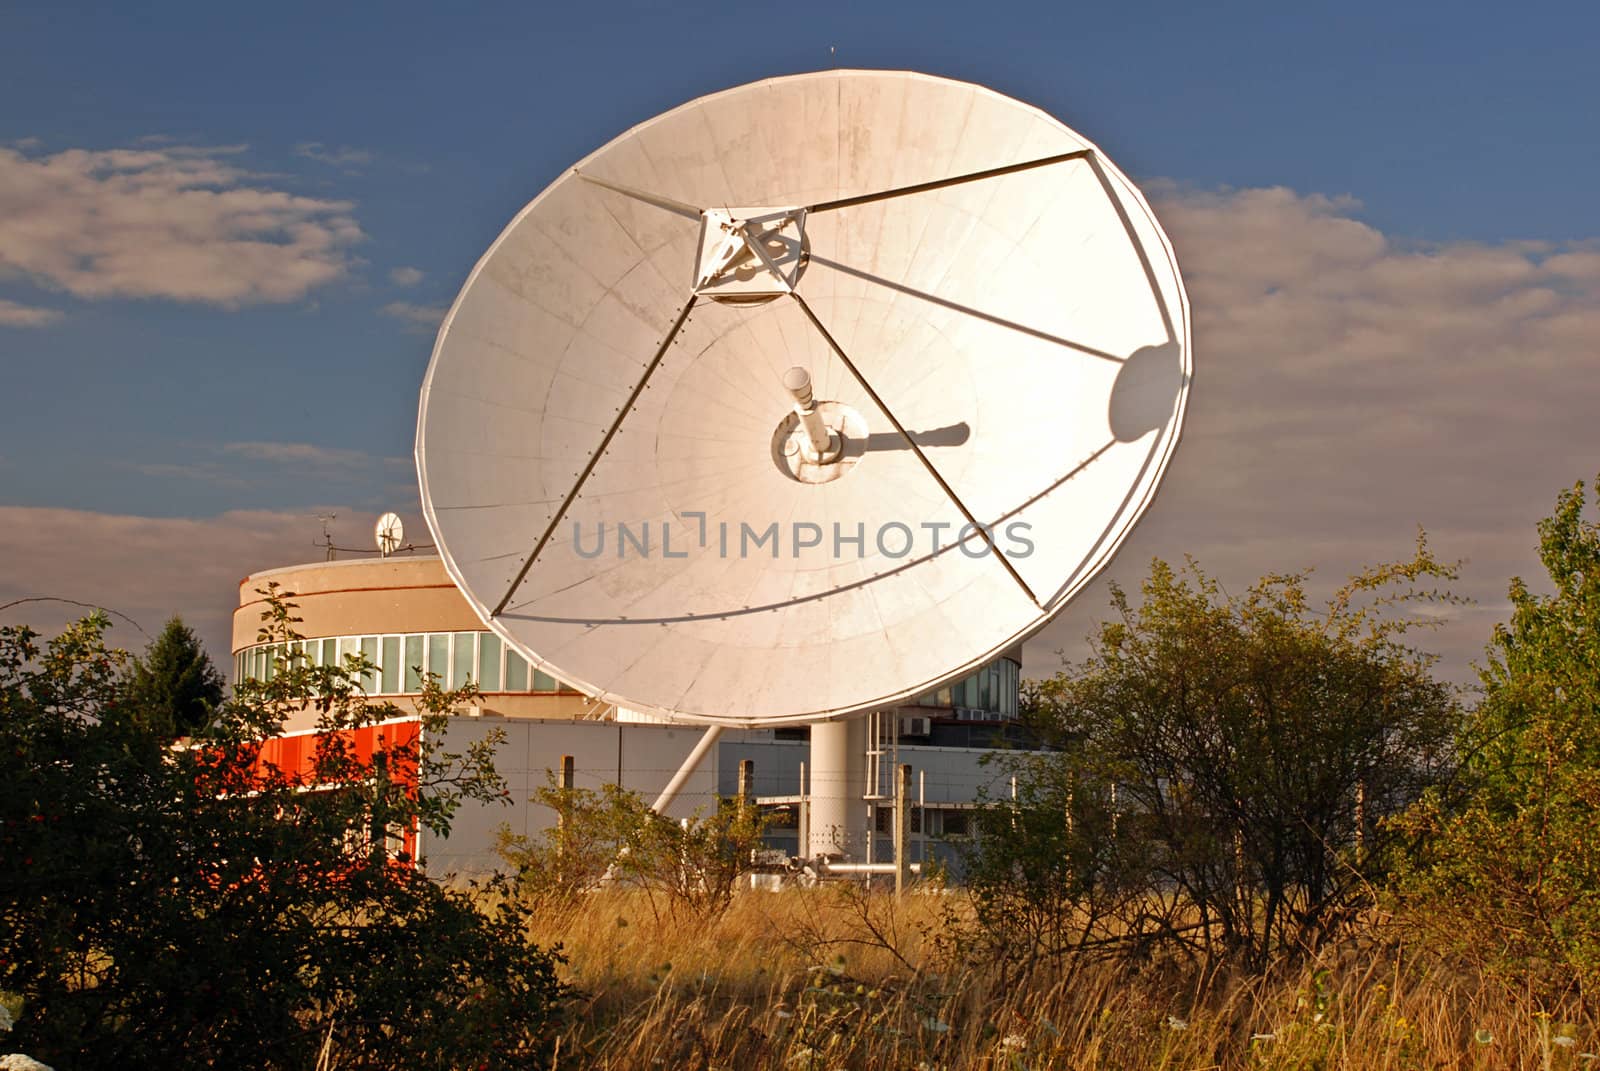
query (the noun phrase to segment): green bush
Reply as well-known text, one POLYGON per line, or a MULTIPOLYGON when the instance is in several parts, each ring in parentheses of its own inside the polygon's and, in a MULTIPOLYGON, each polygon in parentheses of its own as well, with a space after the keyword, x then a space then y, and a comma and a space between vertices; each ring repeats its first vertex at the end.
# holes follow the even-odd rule
MULTIPOLYGON (((41 648, 28 628, 0 628, 0 990, 22 1000, 11 1045, 61 1068, 188 1066, 306 1069, 325 1064, 342 1068, 524 1067, 548 1052, 564 990, 556 975, 560 956, 529 943, 525 908, 494 890, 452 891, 440 887, 400 858, 391 833, 417 823, 442 834, 460 800, 503 795, 489 759, 493 743, 458 756, 431 746, 457 696, 431 685, 422 705, 423 744, 392 744, 364 761, 338 733, 401 715, 392 705, 367 702, 358 686, 362 662, 317 667, 296 654, 280 660, 271 682, 245 682, 185 747, 172 742, 173 718, 149 717, 147 694, 129 685, 124 656, 103 644, 104 616, 84 620, 41 648), (260 743, 306 706, 316 710, 322 736, 309 775, 259 767, 260 743), (393 773, 417 769, 420 789, 393 773)), ((297 639, 290 605, 271 589, 261 640, 288 644, 297 639)))
POLYGON ((1014 757, 1018 797, 988 807, 966 868, 982 933, 997 953, 1026 960, 1072 953, 1148 953, 1157 947, 1259 966, 1276 956, 1308 954, 1348 924, 1391 864, 1397 833, 1380 820, 1409 806, 1447 771, 1459 709, 1452 689, 1429 675, 1430 659, 1405 643, 1405 632, 1423 619, 1389 609, 1419 600, 1451 600, 1428 585, 1454 575, 1420 540, 1413 559, 1359 573, 1320 608, 1308 601, 1304 575, 1267 576, 1240 595, 1230 595, 1191 561, 1181 572, 1156 560, 1137 607, 1113 587, 1114 618, 1102 626, 1087 659, 1039 686, 1028 702, 1033 728, 1053 751, 1014 757))
POLYGON ((533 798, 556 813, 558 821, 535 837, 515 836, 507 826, 498 830, 497 853, 514 869, 516 888, 533 904, 569 903, 576 897, 608 883, 643 889, 654 910, 705 920, 721 915, 730 903, 739 879, 752 870, 754 852, 761 848, 766 819, 755 807, 720 797, 713 808, 681 822, 656 814, 639 794, 608 783, 600 791, 561 788, 553 778, 533 798))
POLYGON ((1553 999, 1574 991, 1592 1005, 1600 995, 1600 525, 1584 520, 1585 490, 1581 482, 1560 496, 1554 514, 1539 524, 1540 554, 1552 591, 1541 595, 1516 578, 1510 586, 1511 621, 1495 630, 1481 674, 1483 700, 1461 735, 1462 772, 1454 786, 1432 792, 1405 823, 1422 837, 1422 851, 1406 888, 1430 941, 1553 999))

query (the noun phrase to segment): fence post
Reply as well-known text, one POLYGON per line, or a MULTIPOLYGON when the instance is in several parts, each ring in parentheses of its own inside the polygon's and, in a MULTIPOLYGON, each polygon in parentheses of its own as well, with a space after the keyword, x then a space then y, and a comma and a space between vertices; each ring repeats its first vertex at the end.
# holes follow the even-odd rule
POLYGON ((574 782, 574 757, 570 755, 562 755, 557 780, 558 795, 556 847, 557 855, 558 882, 565 884, 566 876, 567 837, 571 834, 568 828, 568 813, 571 807, 571 793, 574 782))
POLYGON ((802 760, 799 767, 799 799, 797 820, 798 832, 797 856, 801 859, 809 859, 811 855, 809 842, 810 826, 809 796, 807 789, 807 764, 802 760))
POLYGON ((911 774, 911 765, 901 764, 896 771, 894 797, 893 828, 893 844, 895 864, 895 890, 897 897, 903 894, 910 882, 908 843, 909 821, 909 801, 911 774))
POLYGON ((753 787, 753 760, 749 759, 740 760, 738 771, 737 796, 737 805, 740 819, 744 818, 748 809, 753 787))

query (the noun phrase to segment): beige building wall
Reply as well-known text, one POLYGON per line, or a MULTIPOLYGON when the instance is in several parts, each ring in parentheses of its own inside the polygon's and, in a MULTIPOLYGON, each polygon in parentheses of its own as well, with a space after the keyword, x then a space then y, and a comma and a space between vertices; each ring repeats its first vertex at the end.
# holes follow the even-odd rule
MULTIPOLYGON (((239 584, 239 604, 233 615, 232 648, 235 655, 256 644, 266 600, 260 591, 275 582, 282 597, 294 604, 301 621, 294 627, 307 639, 370 635, 485 631, 485 626, 460 594, 437 556, 398 556, 309 563, 266 570, 247 576, 239 584)), ((603 711, 577 691, 561 685, 555 693, 485 692, 480 706, 482 714, 553 719, 591 718, 603 711)))

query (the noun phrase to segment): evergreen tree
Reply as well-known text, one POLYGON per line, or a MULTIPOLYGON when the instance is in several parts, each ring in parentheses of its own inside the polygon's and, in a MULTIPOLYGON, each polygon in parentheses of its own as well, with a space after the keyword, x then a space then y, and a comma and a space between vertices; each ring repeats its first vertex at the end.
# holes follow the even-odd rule
POLYGON ((152 729, 162 729, 176 735, 192 735, 207 725, 224 697, 224 682, 194 632, 175 615, 148 648, 143 658, 135 660, 129 685, 130 716, 152 729))

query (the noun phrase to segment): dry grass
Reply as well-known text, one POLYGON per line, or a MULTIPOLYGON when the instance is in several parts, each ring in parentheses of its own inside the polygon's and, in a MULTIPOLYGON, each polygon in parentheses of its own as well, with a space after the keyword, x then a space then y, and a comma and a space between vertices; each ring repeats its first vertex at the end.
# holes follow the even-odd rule
POLYGON ((742 895, 721 920, 700 922, 660 916, 642 894, 617 891, 589 897, 575 907, 543 913, 537 938, 562 945, 570 959, 567 978, 586 994, 574 1006, 559 1052, 558 1067, 619 1069, 927 1069, 1394 1068, 1600 1068, 1595 1023, 1567 1023, 1562 1009, 1542 1009, 1494 984, 1411 963, 1403 949, 1347 949, 1284 977, 1244 979, 1155 966, 1091 965, 1072 973, 1052 968, 1019 983, 984 965, 953 966, 939 939, 947 913, 964 910, 959 896, 913 896, 902 902, 829 888, 742 895))

